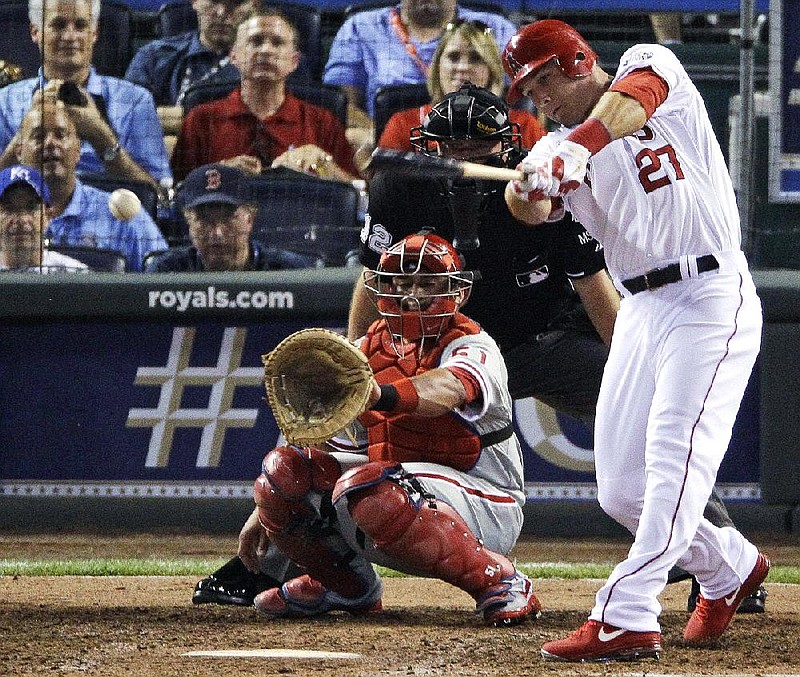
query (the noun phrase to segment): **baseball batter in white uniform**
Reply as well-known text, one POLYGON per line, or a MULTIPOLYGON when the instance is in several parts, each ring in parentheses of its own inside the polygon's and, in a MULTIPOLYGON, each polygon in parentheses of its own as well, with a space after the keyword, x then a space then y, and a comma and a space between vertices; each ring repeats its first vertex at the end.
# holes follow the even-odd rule
POLYGON ((370 409, 361 415, 359 430, 328 442, 329 451, 281 446, 266 455, 254 492, 257 506, 252 519, 263 526, 270 541, 307 573, 255 596, 256 609, 270 617, 319 615, 335 609, 361 614, 381 608, 382 584, 371 564, 376 563, 407 573, 440 578, 471 594, 487 625, 515 625, 541 609, 530 582, 505 555, 515 544, 522 526, 524 497, 521 448, 512 428, 512 402, 507 387, 507 373, 498 346, 478 325, 457 311, 469 295, 473 274, 463 271, 458 255, 449 243, 436 235, 409 235, 382 254, 378 269, 365 273, 365 284, 383 317, 371 326, 358 345, 368 358, 375 377, 370 409))
POLYGON ((665 586, 669 569, 676 563, 697 577, 702 591, 683 636, 688 645, 701 645, 716 641, 728 626, 739 603, 759 586, 769 572, 769 561, 734 528, 717 528, 703 518, 703 511, 730 440, 733 424, 761 342, 761 306, 740 245, 740 225, 731 181, 701 97, 674 53, 661 45, 637 45, 626 51, 613 78, 597 64, 595 52, 570 25, 548 19, 522 27, 504 49, 504 66, 512 81, 509 99, 529 96, 540 111, 562 126, 539 141, 521 165, 529 179, 508 184, 505 197, 514 216, 533 225, 554 218, 566 207, 605 248, 607 265, 622 298, 600 393, 594 446, 599 501, 604 510, 636 536, 626 560, 617 565, 598 594, 587 623, 566 639, 545 643, 541 653, 549 660, 584 661, 657 657, 661 649, 658 596, 665 586))

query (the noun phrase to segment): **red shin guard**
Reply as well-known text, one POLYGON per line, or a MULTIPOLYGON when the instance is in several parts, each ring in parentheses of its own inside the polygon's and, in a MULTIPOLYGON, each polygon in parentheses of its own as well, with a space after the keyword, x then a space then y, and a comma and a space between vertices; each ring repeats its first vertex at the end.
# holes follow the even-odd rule
POLYGON ((326 587, 345 597, 356 598, 366 593, 372 581, 368 581, 349 566, 354 554, 339 535, 326 528, 319 507, 323 501, 320 494, 331 489, 341 472, 337 459, 324 452, 313 449, 299 449, 292 447, 278 447, 267 454, 262 465, 263 471, 254 484, 254 497, 260 521, 271 541, 288 557, 326 587))
POLYGON ((348 509, 359 528, 372 539, 378 549, 399 561, 407 563, 410 570, 441 579, 465 591, 477 599, 488 588, 497 584, 501 579, 514 574, 514 567, 506 557, 488 550, 478 541, 460 516, 448 504, 423 498, 419 503, 412 500, 404 484, 407 476, 401 470, 387 479, 347 491, 348 509))

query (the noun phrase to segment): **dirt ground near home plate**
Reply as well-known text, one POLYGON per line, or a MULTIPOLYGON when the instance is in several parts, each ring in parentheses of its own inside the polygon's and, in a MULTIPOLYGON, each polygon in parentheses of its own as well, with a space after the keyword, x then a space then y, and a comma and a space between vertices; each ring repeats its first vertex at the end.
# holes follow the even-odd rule
MULTIPOLYGON (((584 621, 601 580, 539 580, 534 584, 545 609, 540 619, 508 630, 484 627, 474 613, 474 602, 465 594, 439 581, 411 578, 387 578, 383 613, 356 618, 337 613, 311 620, 267 621, 248 608, 190 604, 195 577, 49 577, 0 577, 0 675, 46 675, 73 674, 134 677, 287 675, 329 677, 370 676, 429 676, 488 677, 602 675, 800 675, 800 586, 768 582, 767 614, 738 616, 716 648, 692 649, 682 646, 681 635, 688 616, 685 608, 688 582, 669 586, 661 599, 665 610, 661 618, 664 648, 661 661, 584 665, 544 663, 538 655, 543 642, 569 634, 584 621), (294 649, 360 654, 358 658, 302 659, 251 657, 189 657, 187 651, 294 649)), ((124 557, 227 557, 235 552, 236 536, 171 534, 114 536, 77 534, 39 535, 0 534, 0 559, 124 557)), ((624 556, 628 542, 600 540, 542 540, 525 537, 512 554, 521 562, 615 562, 624 556)), ((800 566, 798 537, 773 537, 768 541, 753 538, 778 564, 800 566)))

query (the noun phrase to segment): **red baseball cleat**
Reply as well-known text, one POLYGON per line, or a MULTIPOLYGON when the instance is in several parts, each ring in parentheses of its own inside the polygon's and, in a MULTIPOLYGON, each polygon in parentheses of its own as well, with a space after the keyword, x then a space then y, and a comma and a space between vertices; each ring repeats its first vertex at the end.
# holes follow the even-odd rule
POLYGON ((661 648, 661 636, 659 632, 643 632, 629 631, 593 620, 589 620, 567 638, 544 644, 541 650, 542 657, 546 660, 572 662, 633 661, 645 658, 659 659, 661 648))
POLYGON ((741 586, 734 590, 730 594, 714 600, 708 600, 699 593, 696 607, 686 626, 684 633, 684 639, 689 645, 700 646, 714 642, 722 635, 729 625, 740 603, 758 589, 767 576, 771 566, 769 559, 760 553, 753 569, 741 586))

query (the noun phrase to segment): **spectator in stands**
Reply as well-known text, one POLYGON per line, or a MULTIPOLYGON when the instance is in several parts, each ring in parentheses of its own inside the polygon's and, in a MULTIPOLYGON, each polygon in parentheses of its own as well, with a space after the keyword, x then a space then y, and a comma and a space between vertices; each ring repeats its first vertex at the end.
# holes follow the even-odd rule
POLYGON ((654 13, 649 15, 650 21, 656 41, 660 44, 668 45, 673 44, 680 44, 682 41, 681 13, 654 13))
POLYGON ((149 256, 145 264, 145 272, 227 271, 272 270, 315 267, 317 263, 316 257, 278 249, 265 247, 252 239, 253 224, 258 206, 250 200, 247 173, 224 164, 210 164, 194 169, 180 186, 179 199, 188 225, 192 246, 174 248, 149 256))
POLYGON ((0 171, 0 270, 5 271, 48 273, 87 271, 87 265, 66 255, 46 249, 43 244, 43 230, 47 220, 45 209, 50 200, 48 188, 40 173, 33 168, 22 165, 15 165, 0 171))
POLYGON ((286 79, 299 65, 298 32, 291 20, 279 8, 262 9, 239 26, 230 58, 241 74, 241 85, 225 98, 196 106, 185 117, 173 160, 176 177, 181 178, 200 165, 228 160, 245 171, 258 173, 264 168, 281 165, 333 179, 350 181, 357 178, 358 172, 353 159, 353 150, 346 138, 344 129, 331 111, 296 98, 285 89, 286 79))
MULTIPOLYGON (((97 37, 97 22, 100 11, 100 0, 29 0, 30 29, 32 38, 39 46, 43 64, 39 75, 47 84, 44 90, 53 90, 65 101, 82 143, 79 169, 83 171, 112 173, 126 179, 145 181, 155 184, 171 175, 161 129, 152 97, 145 89, 121 79, 98 75, 91 64, 93 46, 97 37)), ((40 83, 39 77, 19 81, 0 90, 0 147, 5 150, 0 158, 0 167, 14 163, 12 141, 40 83)))
POLYGON ((41 168, 50 192, 49 221, 46 234, 53 244, 87 246, 121 251, 126 257, 129 271, 141 271, 143 258, 150 250, 166 248, 166 241, 151 217, 143 209, 127 221, 118 220, 111 213, 108 203, 109 193, 81 183, 75 176, 80 154, 80 142, 75 124, 64 103, 46 94, 24 117, 19 133, 15 136, 14 151, 18 163, 41 168))
POLYGON ((197 15, 198 29, 178 35, 152 40, 141 47, 134 56, 126 72, 125 78, 148 89, 153 95, 165 134, 177 134, 180 130, 183 111, 181 105, 185 92, 191 85, 210 80, 221 70, 226 68, 230 61, 229 53, 234 43, 237 26, 254 12, 260 4, 260 0, 192 0, 192 6, 197 15))
POLYGON ((459 7, 455 0, 402 0, 397 6, 358 12, 347 19, 337 33, 332 43, 323 79, 326 84, 342 86, 348 97, 348 137, 355 146, 374 142, 372 119, 374 115, 374 96, 381 86, 425 82, 434 53, 449 24, 465 19, 481 21, 491 28, 499 49, 503 48, 516 29, 513 23, 498 14, 477 12, 459 7))
MULTIPOLYGON (((433 105, 441 101, 446 95, 459 90, 466 82, 488 89, 497 96, 502 96, 504 85, 504 73, 499 50, 490 29, 481 22, 466 20, 453 23, 444 34, 434 54, 426 83, 433 103, 404 110, 394 114, 389 120, 378 142, 379 147, 408 151, 412 150, 409 131, 423 124, 425 117, 431 110, 433 105)), ((511 109, 509 113, 510 122, 520 124, 521 142, 523 147, 530 148, 544 133, 544 129, 535 116, 526 111, 511 109)))

